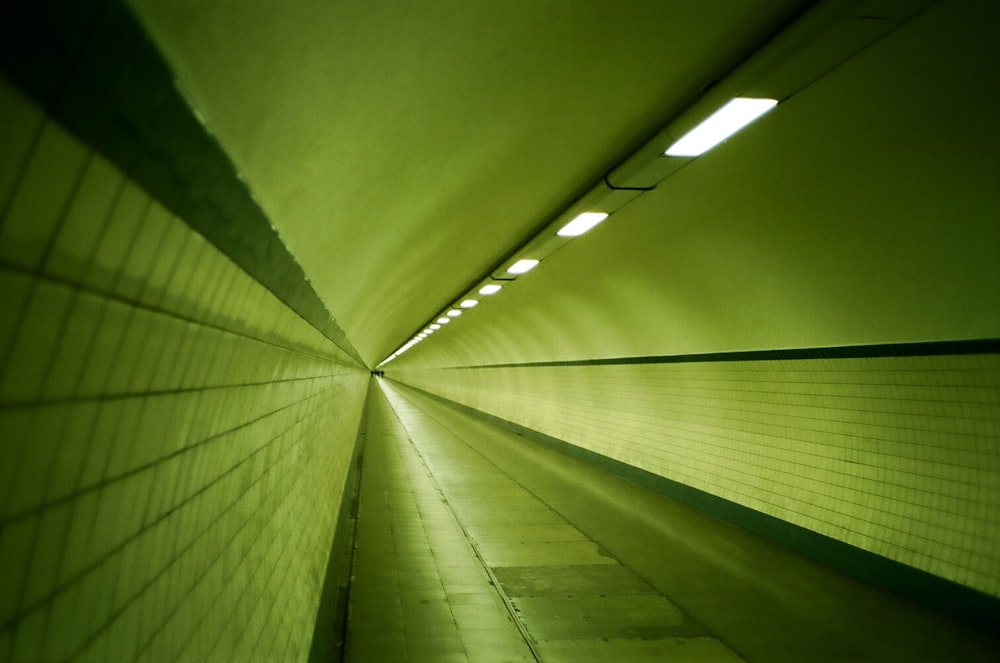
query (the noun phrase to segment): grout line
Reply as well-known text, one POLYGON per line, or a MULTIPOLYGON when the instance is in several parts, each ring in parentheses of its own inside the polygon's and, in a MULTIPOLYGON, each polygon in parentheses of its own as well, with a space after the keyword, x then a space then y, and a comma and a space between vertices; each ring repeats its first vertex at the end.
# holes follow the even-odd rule
MULTIPOLYGON (((26 276, 33 279, 33 283, 47 282, 53 285, 69 288, 77 292, 86 293, 133 308, 176 319, 187 323, 221 332, 226 334, 240 337, 295 353, 350 366, 340 358, 333 355, 324 355, 308 348, 279 343, 265 337, 273 334, 266 330, 262 336, 256 336, 249 332, 239 330, 180 313, 137 297, 123 295, 111 289, 96 287, 82 280, 76 281, 46 272, 41 274, 17 264, 0 259, 0 269, 15 274, 26 276)), ((163 294, 169 294, 165 289, 163 294)))
POLYGON ((65 503, 75 503, 83 496, 89 493, 97 492, 112 484, 142 473, 159 465, 217 441, 223 439, 237 431, 247 429, 283 411, 300 405, 326 393, 333 387, 326 387, 296 401, 281 405, 258 416, 208 436, 174 451, 110 477, 105 476, 98 482, 82 487, 73 493, 38 504, 28 510, 9 515, 0 521, 0 531, 15 522, 41 514, 47 510, 65 503))
POLYGON ((0 402, 0 411, 53 407, 95 402, 101 403, 112 401, 151 398, 192 394, 222 390, 261 387, 289 383, 322 380, 343 375, 349 371, 337 373, 325 373, 321 374, 261 381, 212 384, 197 386, 122 392, 98 392, 88 395, 74 395, 47 399, 13 400, 0 402))

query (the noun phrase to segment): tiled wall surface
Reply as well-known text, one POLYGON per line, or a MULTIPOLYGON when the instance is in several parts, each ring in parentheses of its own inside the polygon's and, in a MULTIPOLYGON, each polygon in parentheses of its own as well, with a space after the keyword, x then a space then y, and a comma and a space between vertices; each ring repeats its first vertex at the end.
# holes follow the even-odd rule
POLYGON ((0 83, 0 444, 0 660, 178 661, 303 660, 307 657, 333 532, 369 375, 290 309, 100 156, 73 138, 7 84, 0 83))
POLYGON ((390 377, 501 418, 989 594, 1000 597, 1000 541, 995 523, 1000 522, 1000 355, 945 355, 923 357, 749 361, 657 364, 554 366, 387 371, 390 377))

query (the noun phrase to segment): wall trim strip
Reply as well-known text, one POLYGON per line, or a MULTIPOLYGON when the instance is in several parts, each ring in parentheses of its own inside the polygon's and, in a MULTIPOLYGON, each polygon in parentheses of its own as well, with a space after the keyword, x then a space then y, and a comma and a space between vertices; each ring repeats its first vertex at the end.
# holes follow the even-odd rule
POLYGON ((0 9, 0 72, 72 133, 106 157, 160 203, 205 238, 363 367, 365 363, 325 306, 217 140, 202 123, 177 86, 171 70, 134 15, 120 0, 51 0, 47 2, 15 1, 0 9))
POLYGON ((1000 339, 956 340, 840 346, 758 350, 731 351, 674 355, 638 356, 577 360, 471 365, 440 367, 459 370, 496 368, 517 368, 595 366, 694 363, 828 359, 883 358, 900 357, 995 354, 1000 353, 1000 339))

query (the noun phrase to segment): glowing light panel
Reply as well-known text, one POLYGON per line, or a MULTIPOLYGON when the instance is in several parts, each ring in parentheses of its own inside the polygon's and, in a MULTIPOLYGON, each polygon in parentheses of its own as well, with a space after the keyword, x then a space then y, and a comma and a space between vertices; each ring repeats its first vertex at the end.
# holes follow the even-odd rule
POLYGON ((556 234, 564 237, 576 237, 585 233, 608 217, 608 213, 598 212, 586 212, 580 214, 560 229, 556 234))
POLYGON ((688 157, 699 156, 752 122, 773 108, 778 103, 775 99, 745 98, 740 97, 732 100, 722 107, 668 148, 665 153, 668 156, 683 156, 688 157))
POLYGON ((540 261, 533 259, 521 259, 516 262, 507 269, 507 272, 511 274, 523 274, 532 270, 540 261))

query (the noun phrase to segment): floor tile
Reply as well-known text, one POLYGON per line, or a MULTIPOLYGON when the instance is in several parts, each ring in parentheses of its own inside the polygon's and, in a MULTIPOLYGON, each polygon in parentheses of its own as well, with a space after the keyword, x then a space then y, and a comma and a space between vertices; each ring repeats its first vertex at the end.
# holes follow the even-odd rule
POLYGON ((708 637, 672 638, 654 640, 622 639, 597 640, 593 639, 563 640, 538 643, 538 647, 544 660, 561 661, 573 661, 579 663, 606 663, 610 661, 625 661, 636 663, 669 661, 673 663, 740 663, 745 661, 716 639, 708 637))
POLYGON ((512 566, 495 568, 494 573, 507 595, 517 597, 547 596, 573 594, 624 594, 655 593, 654 589, 630 570, 620 565, 596 565, 548 566, 512 566))
POLYGON ((422 394, 382 380, 370 403, 368 427, 380 431, 366 440, 347 654, 347 661, 437 661, 530 662, 629 661, 829 663, 845 660, 940 661, 944 651, 963 661, 994 661, 1000 648, 943 620, 929 618, 903 603, 733 527, 422 394))
MULTIPOLYGON (((385 402, 373 398, 368 426, 377 425, 382 434, 367 436, 361 482, 355 553, 349 597, 348 624, 345 661, 469 661, 465 640, 483 635, 475 627, 497 635, 499 644, 492 652, 501 658, 485 659, 477 653, 472 659, 524 661, 535 660, 479 557, 436 483, 385 402)), ((479 642, 467 646, 484 654, 479 642)))

